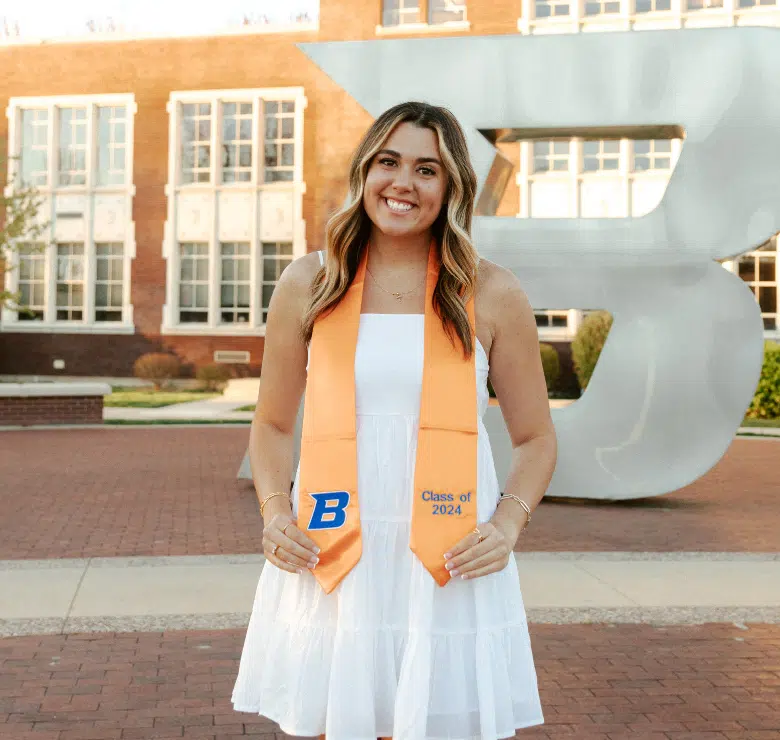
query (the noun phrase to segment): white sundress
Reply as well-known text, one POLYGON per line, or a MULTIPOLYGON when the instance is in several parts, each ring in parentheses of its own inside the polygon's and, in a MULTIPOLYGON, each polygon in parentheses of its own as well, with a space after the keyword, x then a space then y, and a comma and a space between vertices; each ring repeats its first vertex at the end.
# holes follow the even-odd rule
MULTIPOLYGON (((516 729, 544 723, 524 607, 514 557, 501 572, 470 580, 455 578, 440 588, 408 547, 423 365, 423 314, 361 314, 355 358, 359 504, 363 547, 361 559, 332 593, 326 595, 309 571, 295 575, 266 562, 259 580, 232 696, 234 710, 260 714, 276 721, 284 732, 298 736, 327 735, 327 740, 370 740, 385 736, 400 740, 494 740, 513 736, 516 729)), ((478 522, 486 522, 492 515, 500 494, 488 435, 481 419, 488 405, 488 358, 478 342, 476 361, 478 392, 478 522)), ((298 475, 296 471, 292 502, 297 510, 298 475)))

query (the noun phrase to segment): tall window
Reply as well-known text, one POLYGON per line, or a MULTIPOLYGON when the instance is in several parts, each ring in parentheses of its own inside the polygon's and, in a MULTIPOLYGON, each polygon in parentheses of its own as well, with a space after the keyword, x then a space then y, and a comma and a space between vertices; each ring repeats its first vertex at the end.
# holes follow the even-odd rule
POLYGON ((263 243, 262 248, 263 261, 262 276, 262 298, 263 324, 267 319, 268 310, 273 291, 283 271, 292 262, 293 252, 291 243, 276 242, 272 243, 263 243))
POLYGON ((225 336, 262 334, 271 294, 285 265, 305 251, 302 211, 303 179, 302 157, 305 96, 301 87, 236 89, 209 91, 177 91, 172 93, 169 108, 174 139, 170 142, 168 220, 165 254, 168 264, 162 331, 167 334, 211 334, 225 336))
POLYGON ((249 323, 250 313, 251 270, 250 263, 250 247, 248 243, 221 243, 220 307, 220 318, 222 323, 249 323))
POLYGON ((112 321, 121 321, 122 317, 124 273, 123 243, 103 243, 96 245, 95 315, 95 320, 99 322, 112 321))
POLYGON ((25 184, 36 186, 44 186, 48 184, 49 147, 48 142, 49 113, 48 109, 27 109, 22 112, 21 178, 25 184))
POLYGON ((125 178, 127 141, 127 125, 126 118, 127 112, 125 106, 101 106, 98 110, 98 142, 97 185, 102 186, 124 184, 125 178))
POLYGON ((209 296, 209 251, 208 244, 198 243, 181 243, 180 247, 179 304, 179 322, 184 323, 204 323, 208 322, 209 296))
POLYGON ((294 164, 294 126, 295 104, 290 101, 265 101, 264 105, 265 127, 264 149, 265 153, 265 182, 282 181, 292 181, 294 164))
POLYGON ((19 321, 42 321, 44 317, 45 305, 45 255, 42 250, 42 245, 31 245, 29 246, 20 246, 18 253, 19 260, 18 267, 18 291, 20 295, 20 305, 28 310, 19 313, 19 321))
POLYGON ((81 321, 84 317, 84 245, 79 243, 64 243, 56 245, 57 261, 56 300, 56 317, 58 321, 81 321))
POLYGON ((230 102, 222 104, 222 118, 223 122, 222 141, 222 179, 223 183, 246 182, 251 181, 252 161, 252 124, 253 120, 252 103, 240 103, 230 102))
POLYGON ((778 255, 776 239, 772 239, 759 249, 741 256, 736 263, 739 276, 749 285, 760 307, 765 329, 772 331, 780 329, 780 324, 778 320, 778 274, 777 267, 778 255))
POLYGON ((183 183, 210 183, 211 166, 210 162, 211 138, 211 103, 201 103, 199 104, 186 104, 182 105, 181 166, 181 178, 183 183))
POLYGON ((3 310, 3 319, 9 331, 100 331, 109 329, 123 334, 133 331, 127 284, 130 278, 130 262, 134 255, 132 239, 132 136, 135 105, 131 94, 90 95, 10 98, 9 105, 9 156, 14 164, 10 188, 35 187, 42 202, 41 217, 50 224, 38 238, 42 243, 38 249, 20 244, 18 269, 8 272, 7 283, 9 291, 21 294, 21 311, 3 310))
POLYGON ((59 182, 61 186, 86 184, 87 112, 85 106, 76 108, 60 108, 59 113, 60 117, 59 182))

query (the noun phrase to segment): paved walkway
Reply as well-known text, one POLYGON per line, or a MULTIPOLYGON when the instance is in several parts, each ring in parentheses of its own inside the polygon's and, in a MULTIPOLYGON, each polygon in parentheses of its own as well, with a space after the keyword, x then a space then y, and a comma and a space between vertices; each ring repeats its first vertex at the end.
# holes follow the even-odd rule
MULTIPOLYGON (((237 556, 150 558, 113 558, 0 561, 0 634, 191 629, 217 629, 247 625, 261 568, 268 567, 262 556, 237 556)), ((526 607, 531 621, 559 623, 582 622, 646 622, 674 624, 712 622, 780 622, 780 554, 690 553, 517 553, 517 560, 526 607)))
MULTIPOLYGON (((11 431, 0 434, 0 560, 22 559, 202 555, 243 555, 259 553, 263 527, 252 482, 235 479, 250 431, 245 427, 168 427, 140 428, 118 426, 98 429, 11 431)), ((777 439, 735 439, 721 461, 702 478, 673 493, 642 500, 599 502, 544 500, 534 515, 533 526, 519 539, 517 548, 523 551, 629 551, 780 552, 780 486, 777 439)))
MULTIPOLYGON (((780 735, 780 704, 777 700, 780 658, 780 626, 731 624, 675 626, 633 625, 529 625, 545 725, 517 732, 517 740, 776 740, 780 735)), ((234 630, 51 635, 7 638, 0 642, 0 738, 10 740, 289 740, 273 722, 252 713, 234 712, 230 700, 246 630, 234 630)))

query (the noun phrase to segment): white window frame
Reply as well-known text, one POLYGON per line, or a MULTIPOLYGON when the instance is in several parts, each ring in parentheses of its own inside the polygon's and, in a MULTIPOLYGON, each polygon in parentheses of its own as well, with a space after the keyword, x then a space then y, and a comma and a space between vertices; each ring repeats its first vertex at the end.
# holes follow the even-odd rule
POLYGON ((620 0, 620 12, 614 13, 585 16, 585 0, 570 0, 570 14, 564 16, 536 17, 536 0, 520 0, 520 15, 517 21, 517 30, 524 34, 574 33, 596 31, 615 31, 665 29, 677 29, 685 27, 742 26, 780 26, 780 0, 773 5, 756 6, 741 8, 738 0, 723 0, 722 6, 688 9, 686 0, 671 0, 670 9, 645 12, 636 12, 636 0, 620 0))
POLYGON ((168 204, 162 253, 166 261, 166 294, 161 331, 162 335, 203 336, 265 336, 265 325, 262 321, 262 241, 259 227, 257 210, 260 194, 265 191, 293 192, 293 234, 291 240, 293 247, 293 260, 307 253, 302 201, 306 186, 303 175, 304 139, 304 113, 308 102, 302 87, 271 88, 176 91, 171 94, 167 107, 169 118, 169 152, 168 183, 165 188, 168 204), (248 241, 250 246, 251 283, 250 288, 250 321, 245 323, 221 323, 220 318, 220 292, 221 242, 216 218, 208 224, 208 239, 188 239, 182 241, 206 241, 209 246, 209 296, 208 319, 205 323, 179 323, 179 295, 180 255, 176 232, 178 196, 183 193, 201 193, 216 204, 220 192, 244 192, 251 195, 251 226, 248 240, 233 239, 224 241, 248 241), (222 102, 251 102, 253 106, 253 156, 250 182, 223 183, 220 176, 221 164, 219 145, 222 129, 222 102), (212 118, 210 156, 210 182, 184 184, 180 180, 180 113, 182 104, 211 102, 212 118), (263 174, 264 160, 264 131, 263 106, 264 101, 291 101, 295 103, 294 126, 294 160, 292 181, 265 182, 263 174))
MULTIPOLYGON (((682 148, 682 140, 672 138, 671 169, 633 172, 633 140, 625 138, 619 140, 620 151, 617 170, 604 170, 583 172, 585 140, 581 137, 571 137, 569 141, 568 168, 564 170, 534 172, 534 140, 521 140, 519 149, 520 159, 516 180, 519 192, 518 218, 529 218, 532 211, 531 201, 534 182, 564 181, 568 183, 570 196, 569 211, 575 217, 581 217, 581 186, 583 182, 595 181, 601 178, 623 177, 624 185, 623 195, 626 213, 632 213, 633 180, 637 179, 662 177, 667 182, 677 162, 682 148)), ((548 326, 538 326, 538 334, 542 341, 572 341, 586 312, 580 309, 552 308, 535 310, 535 316, 549 318, 567 315, 567 326, 556 327, 548 326)))
POLYGON ((755 259, 761 256, 774 256, 775 264, 775 281, 764 281, 759 279, 759 275, 755 275, 755 281, 745 281, 748 285, 760 283, 760 290, 770 290, 774 287, 776 294, 776 305, 777 313, 775 319, 775 328, 764 328, 764 338, 768 340, 780 341, 780 235, 775 235, 769 241, 773 249, 762 251, 756 250, 747 252, 731 260, 722 261, 722 266, 739 277, 739 262, 743 259, 755 259))
POLYGON ((471 24, 468 18, 468 3, 464 2, 464 16, 463 20, 440 23, 430 23, 430 0, 418 0, 419 14, 421 21, 412 23, 404 23, 384 26, 384 0, 378 0, 379 8, 379 22, 375 28, 376 35, 395 35, 458 32, 470 30, 471 24))
MULTIPOLYGON (((134 127, 137 105, 133 93, 88 95, 15 97, 10 99, 6 112, 9 129, 6 197, 10 197, 19 183, 18 163, 22 144, 22 112, 28 109, 43 109, 48 111, 48 146, 47 183, 35 187, 43 202, 40 217, 50 225, 34 242, 44 244, 46 306, 43 321, 18 320, 17 311, 3 307, 0 323, 0 332, 15 333, 114 334, 135 334, 131 298, 131 265, 136 253, 135 232, 132 220, 132 203, 135 193, 133 167, 134 127), (124 228, 123 253, 123 292, 122 321, 112 322, 95 320, 96 235, 93 215, 95 195, 121 195, 128 222, 124 228), (84 318, 80 321, 57 321, 56 316, 56 272, 57 242, 84 241, 84 318), (86 182, 82 185, 59 186, 59 134, 60 124, 57 108, 87 107, 86 182), (123 183, 99 185, 97 172, 99 145, 98 115, 100 107, 119 107, 126 107, 125 179, 123 183), (59 196, 84 196, 84 238, 58 237, 56 219, 50 215, 59 196)), ((18 291, 18 261, 12 253, 11 268, 5 274, 5 289, 13 293, 18 291)), ((109 240, 97 238, 99 244, 109 240)), ((19 239, 21 245, 27 240, 19 239)))

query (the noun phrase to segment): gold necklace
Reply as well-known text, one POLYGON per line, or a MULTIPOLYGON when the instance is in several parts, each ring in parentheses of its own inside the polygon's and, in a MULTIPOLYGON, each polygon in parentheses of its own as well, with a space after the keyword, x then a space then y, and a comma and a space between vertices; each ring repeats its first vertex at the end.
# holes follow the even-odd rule
POLYGON ((396 300, 401 301, 404 296, 414 292, 420 288, 425 282, 427 278, 427 272, 421 283, 414 288, 408 291, 402 292, 396 292, 390 291, 384 288, 376 279, 370 271, 366 265, 366 270, 376 284, 380 289, 396 298, 396 300))

